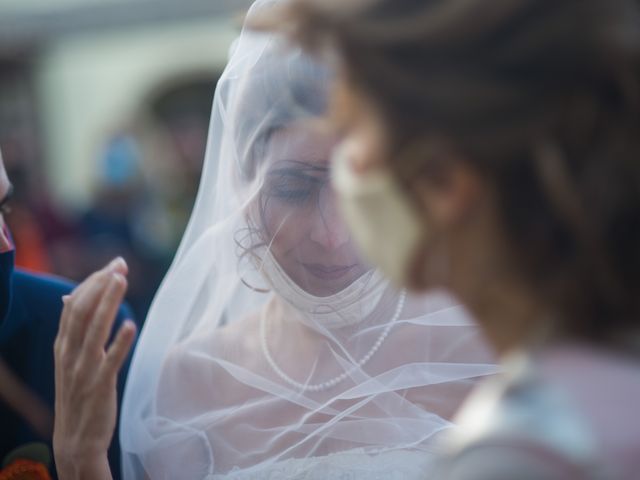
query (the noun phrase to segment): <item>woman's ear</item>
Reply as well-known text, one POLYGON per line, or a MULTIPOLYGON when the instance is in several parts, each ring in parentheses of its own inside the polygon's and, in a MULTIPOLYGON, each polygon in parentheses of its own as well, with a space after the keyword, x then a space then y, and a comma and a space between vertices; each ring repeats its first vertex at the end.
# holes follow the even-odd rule
POLYGON ((417 200, 427 227, 428 239, 417 246, 407 273, 407 286, 413 291, 423 291, 436 287, 446 286, 450 282, 451 272, 451 255, 457 256, 461 253, 458 248, 466 249, 467 237, 475 237, 473 216, 483 216, 479 209, 483 202, 483 185, 481 176, 464 162, 454 161, 439 169, 439 174, 417 180, 414 186, 417 200))
POLYGON ((462 161, 452 161, 450 164, 440 170, 439 174, 436 179, 427 178, 417 181, 417 193, 419 199, 432 227, 436 229, 449 229, 463 222, 475 209, 481 199, 483 189, 480 175, 466 163, 462 161))

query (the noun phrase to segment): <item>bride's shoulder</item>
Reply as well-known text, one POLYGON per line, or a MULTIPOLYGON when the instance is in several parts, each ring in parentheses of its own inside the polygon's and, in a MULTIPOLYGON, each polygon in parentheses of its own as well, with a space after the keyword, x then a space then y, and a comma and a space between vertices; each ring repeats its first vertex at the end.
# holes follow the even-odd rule
POLYGON ((183 392, 182 397, 196 398, 202 397, 196 393, 204 389, 208 392, 217 391, 217 395, 204 395, 204 397, 222 404, 232 400, 227 398, 232 392, 240 393, 240 388, 223 388, 234 381, 228 369, 229 365, 249 369, 260 363, 259 318, 257 313, 246 316, 241 320, 192 334, 188 338, 172 347, 166 356, 162 369, 159 387, 159 398, 169 398, 163 392, 183 392))
POLYGON ((195 332, 183 341, 173 346, 166 357, 165 366, 177 367, 181 369, 189 369, 194 365, 200 365, 208 360, 212 362, 225 361, 237 364, 243 364, 259 355, 260 349, 259 324, 259 313, 255 312, 239 320, 220 326, 195 332))
POLYGON ((257 355, 260 351, 260 312, 254 312, 237 321, 232 321, 212 332, 210 336, 212 347, 224 358, 229 360, 236 361, 243 359, 250 359, 257 355))

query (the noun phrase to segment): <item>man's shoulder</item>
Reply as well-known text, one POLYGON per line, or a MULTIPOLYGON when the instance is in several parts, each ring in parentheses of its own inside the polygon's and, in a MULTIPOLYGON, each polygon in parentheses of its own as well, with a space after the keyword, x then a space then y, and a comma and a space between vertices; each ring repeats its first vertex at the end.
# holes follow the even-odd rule
POLYGON ((20 269, 15 269, 13 276, 14 295, 19 295, 23 296, 36 295, 40 298, 51 295, 56 298, 56 301, 60 301, 61 296, 71 293, 77 284, 61 277, 49 274, 32 272, 20 269))
MULTIPOLYGON (((71 293, 78 283, 55 275, 16 269, 13 274, 12 280, 13 284, 12 305, 12 310, 19 309, 26 310, 30 312, 42 311, 49 315, 59 316, 62 309, 62 297, 71 293)), ((123 320, 127 318, 134 318, 129 307, 124 303, 120 308, 118 314, 118 319, 123 320)))

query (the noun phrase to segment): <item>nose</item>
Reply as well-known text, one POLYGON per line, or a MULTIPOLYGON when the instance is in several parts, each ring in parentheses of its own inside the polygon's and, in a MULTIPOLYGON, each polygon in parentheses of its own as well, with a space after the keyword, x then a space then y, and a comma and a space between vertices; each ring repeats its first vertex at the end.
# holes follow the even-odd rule
POLYGON ((311 240, 328 250, 334 250, 342 246, 350 241, 350 235, 347 228, 342 219, 337 207, 335 195, 331 187, 327 185, 320 190, 318 197, 318 206, 316 211, 313 215, 312 224, 310 235, 311 240))

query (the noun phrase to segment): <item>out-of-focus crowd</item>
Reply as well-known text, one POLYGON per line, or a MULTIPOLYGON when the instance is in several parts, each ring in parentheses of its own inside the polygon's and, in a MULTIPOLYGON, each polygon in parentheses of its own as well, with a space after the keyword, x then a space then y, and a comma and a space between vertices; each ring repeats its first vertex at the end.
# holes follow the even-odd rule
POLYGON ((45 172, 38 118, 34 113, 34 97, 22 88, 9 67, 0 71, 0 143, 9 177, 14 187, 10 206, 11 212, 6 218, 16 245, 16 266, 35 271, 54 274, 79 281, 117 254, 123 256, 130 266, 130 287, 127 299, 139 322, 143 321, 152 298, 171 260, 187 222, 195 196, 205 148, 209 114, 216 78, 203 78, 172 86, 143 107, 139 115, 115 131, 105 133, 95 158, 86 160, 94 164, 95 182, 90 204, 79 207, 66 205, 53 198, 45 172))

